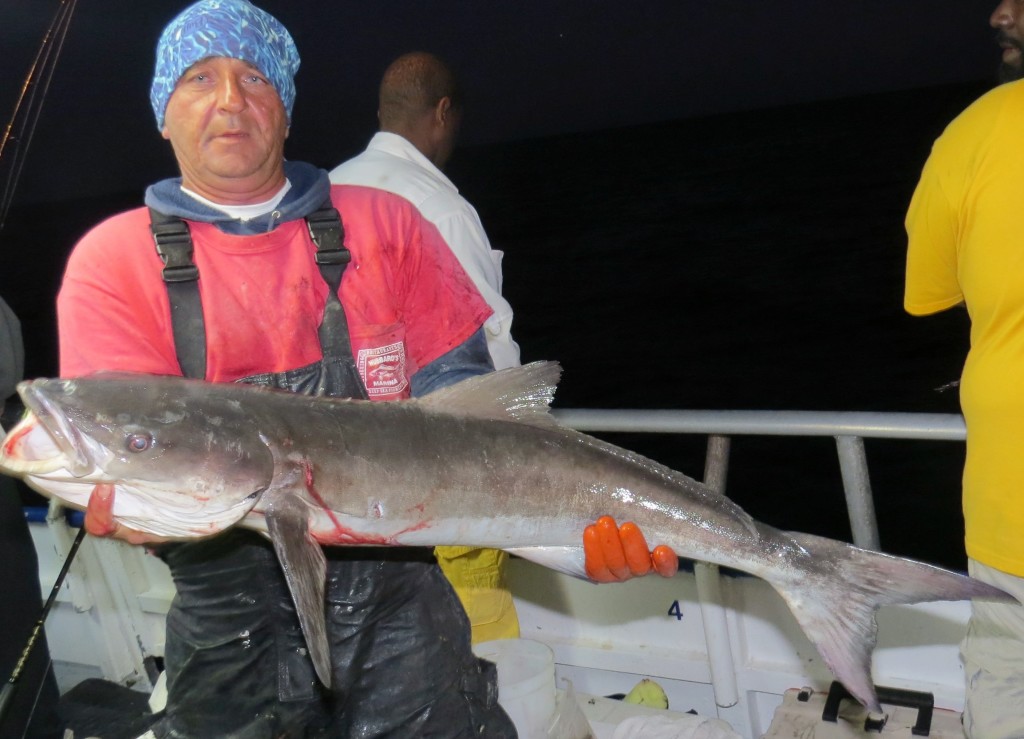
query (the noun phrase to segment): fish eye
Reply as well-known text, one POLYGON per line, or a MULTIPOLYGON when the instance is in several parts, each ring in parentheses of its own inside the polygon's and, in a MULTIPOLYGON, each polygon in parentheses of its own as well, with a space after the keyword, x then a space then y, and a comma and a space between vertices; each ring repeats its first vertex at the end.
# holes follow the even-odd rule
POLYGON ((126 447, 128 451, 135 453, 143 452, 149 449, 153 443, 153 439, 151 435, 147 433, 133 433, 128 436, 126 442, 126 447))

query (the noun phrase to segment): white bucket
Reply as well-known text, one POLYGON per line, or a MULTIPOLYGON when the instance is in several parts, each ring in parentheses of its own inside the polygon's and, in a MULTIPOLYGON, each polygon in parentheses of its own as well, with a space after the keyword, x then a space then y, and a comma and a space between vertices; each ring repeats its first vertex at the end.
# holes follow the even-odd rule
POLYGON ((506 639, 485 642, 474 645, 473 650, 476 655, 497 665, 499 702, 513 722, 521 739, 546 739, 555 711, 554 654, 548 646, 539 642, 525 639, 506 639))

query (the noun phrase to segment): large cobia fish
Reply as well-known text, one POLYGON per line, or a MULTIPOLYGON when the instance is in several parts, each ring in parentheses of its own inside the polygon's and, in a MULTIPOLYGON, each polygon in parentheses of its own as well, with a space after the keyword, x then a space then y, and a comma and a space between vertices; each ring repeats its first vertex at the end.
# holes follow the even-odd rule
POLYGON ((166 537, 203 537, 239 524, 268 534, 285 571, 318 674, 328 684, 330 672, 324 625, 324 545, 465 545, 501 548, 557 569, 583 576, 582 531, 602 515, 636 522, 652 546, 665 544, 684 557, 716 563, 764 578, 779 592, 836 677, 868 708, 880 710, 869 672, 877 628, 874 613, 879 605, 979 597, 1009 599, 1002 591, 960 574, 811 535, 783 532, 754 520, 733 502, 691 478, 621 448, 558 425, 547 410, 561 371, 557 364, 542 362, 474 378, 415 400, 385 403, 309 397, 239 384, 221 384, 146 375, 98 375, 74 380, 38 379, 18 386, 28 412, 0 445, 0 467, 45 494, 82 509, 95 483, 115 485, 114 517, 127 526, 166 537))

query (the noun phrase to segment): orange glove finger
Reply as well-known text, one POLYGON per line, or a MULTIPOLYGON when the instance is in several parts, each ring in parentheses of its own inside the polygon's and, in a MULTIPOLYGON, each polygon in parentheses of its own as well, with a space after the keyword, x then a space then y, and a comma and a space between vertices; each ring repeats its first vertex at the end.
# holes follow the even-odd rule
POLYGON ((598 532, 600 544, 604 561, 616 580, 623 581, 630 578, 630 571, 617 524, 611 516, 601 516, 595 525, 598 532))
POLYGON ((633 576, 641 576, 647 574, 652 568, 652 556, 645 538, 638 526, 632 522, 626 522, 619 529, 620 538, 626 562, 633 576))
POLYGON ((84 527, 89 534, 100 537, 108 537, 116 532, 118 525, 113 517, 114 493, 114 486, 109 484, 96 484, 91 492, 87 506, 84 522, 84 527))
POLYGON ((599 533, 595 525, 589 525, 584 529, 583 541, 585 557, 585 568, 587 576, 594 581, 602 583, 613 582, 617 580, 608 568, 603 556, 599 533))
POLYGON ((675 552, 668 545, 659 545, 650 554, 654 567, 658 574, 664 577, 672 577, 677 573, 679 565, 679 559, 675 552))

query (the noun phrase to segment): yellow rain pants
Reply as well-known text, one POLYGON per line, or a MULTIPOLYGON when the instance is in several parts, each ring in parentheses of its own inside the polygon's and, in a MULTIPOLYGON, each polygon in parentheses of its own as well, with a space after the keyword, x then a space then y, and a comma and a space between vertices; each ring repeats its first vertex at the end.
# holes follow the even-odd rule
POLYGON ((460 599, 472 625, 472 640, 474 644, 497 639, 519 638, 519 624, 513 601, 504 579, 504 567, 508 554, 502 550, 484 549, 462 546, 435 547, 435 555, 439 565, 460 599))

